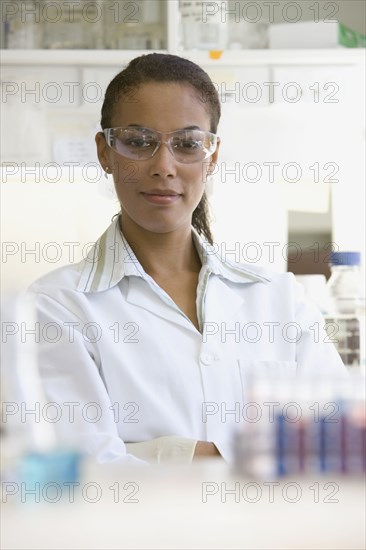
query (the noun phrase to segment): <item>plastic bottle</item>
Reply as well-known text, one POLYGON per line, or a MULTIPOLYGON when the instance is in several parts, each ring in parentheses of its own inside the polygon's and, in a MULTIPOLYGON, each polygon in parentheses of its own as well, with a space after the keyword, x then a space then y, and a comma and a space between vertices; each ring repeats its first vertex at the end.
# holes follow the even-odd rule
POLYGON ((329 335, 329 327, 332 334, 332 338, 346 366, 356 366, 365 369, 365 284, 361 269, 361 254, 357 252, 333 252, 330 257, 331 276, 327 284, 329 299, 329 311, 327 317, 329 335))

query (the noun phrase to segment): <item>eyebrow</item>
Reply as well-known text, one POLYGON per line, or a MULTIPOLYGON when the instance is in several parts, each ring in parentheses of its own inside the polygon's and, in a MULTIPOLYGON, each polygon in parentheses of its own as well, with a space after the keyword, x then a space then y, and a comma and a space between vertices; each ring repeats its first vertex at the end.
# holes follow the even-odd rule
MULTIPOLYGON (((195 125, 190 125, 192 126, 187 126, 183 128, 179 128, 179 129, 173 131, 182 130, 187 130, 194 129, 201 130, 201 128, 199 126, 195 125)), ((133 124, 129 124, 127 127, 145 128, 147 127, 139 124, 137 124, 131 123, 133 124)))

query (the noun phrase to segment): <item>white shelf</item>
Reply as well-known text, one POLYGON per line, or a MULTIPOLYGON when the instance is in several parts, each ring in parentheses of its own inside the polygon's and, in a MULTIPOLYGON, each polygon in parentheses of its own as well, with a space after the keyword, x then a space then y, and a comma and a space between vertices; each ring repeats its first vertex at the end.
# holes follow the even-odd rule
POLYGON ((339 48, 335 49, 325 49, 273 50, 269 49, 253 50, 228 50, 224 51, 219 59, 211 59, 208 51, 192 51, 190 50, 171 52, 190 59, 200 65, 211 66, 254 66, 277 65, 349 65, 365 63, 365 50, 361 49, 356 49, 339 48))
POLYGON ((0 56, 2 65, 33 65, 100 66, 119 66, 140 55, 151 53, 155 51, 159 53, 172 53, 189 59, 199 64, 207 67, 212 66, 221 66, 225 67, 234 66, 295 65, 357 65, 365 62, 365 49, 350 49, 341 47, 336 49, 296 50, 225 50, 219 59, 211 59, 209 51, 185 50, 168 51, 164 50, 50 50, 1 50, 0 56))
MULTIPOLYGON (((1 50, 0 58, 2 65, 41 65, 84 66, 117 66, 127 62, 137 56, 151 52, 153 50, 87 50, 61 49, 17 50, 1 50)), ((166 51, 155 50, 160 53, 164 53, 166 51)))

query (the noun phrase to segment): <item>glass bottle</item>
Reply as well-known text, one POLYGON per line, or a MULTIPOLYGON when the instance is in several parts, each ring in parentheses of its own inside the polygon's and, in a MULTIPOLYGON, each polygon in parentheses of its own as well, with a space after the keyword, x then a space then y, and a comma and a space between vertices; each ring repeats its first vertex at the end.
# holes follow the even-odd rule
POLYGON ((101 23, 102 14, 100 2, 96 0, 88 1, 83 0, 74 3, 57 0, 51 3, 42 0, 38 3, 41 5, 43 29, 43 47, 47 49, 87 49, 95 47, 95 32, 96 26, 101 23))
POLYGON ((335 344, 346 366, 357 366, 364 370, 365 364, 365 283, 361 268, 361 256, 359 252, 333 252, 330 257, 331 276, 327 284, 329 299, 329 311, 327 315, 328 325, 327 324, 328 336, 330 331, 335 344))
POLYGON ((269 38, 269 23, 266 15, 267 11, 266 6, 261 6, 261 3, 255 2, 249 2, 241 0, 229 0, 228 5, 229 31, 228 49, 259 49, 268 48, 269 38))
POLYGON ((208 2, 205 0, 180 0, 180 10, 183 34, 182 39, 184 49, 223 50, 227 48, 228 34, 228 17, 227 13, 228 7, 228 1, 226 0, 219 2, 208 2))
POLYGON ((12 0, 4 13, 4 18, 2 22, 3 41, 6 48, 11 49, 37 49, 41 47, 42 35, 42 26, 40 20, 40 7, 38 2, 31 0, 22 1, 16 0, 12 0))
POLYGON ((337 313, 355 313, 364 307, 365 297, 365 287, 361 271, 361 256, 359 252, 333 252, 330 257, 331 276, 328 282, 328 288, 332 306, 332 310, 337 313))

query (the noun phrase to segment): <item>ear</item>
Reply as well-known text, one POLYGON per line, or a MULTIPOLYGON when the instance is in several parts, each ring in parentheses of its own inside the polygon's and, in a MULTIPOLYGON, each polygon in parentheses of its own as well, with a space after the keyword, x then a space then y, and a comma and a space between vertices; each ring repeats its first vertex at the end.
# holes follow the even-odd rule
POLYGON ((98 132, 95 137, 95 140, 97 148, 97 155, 100 163, 104 171, 105 170, 106 172, 106 168, 111 166, 111 162, 109 148, 106 142, 105 136, 104 136, 103 132, 98 132))
POLYGON ((207 175, 211 175, 215 170, 218 159, 219 150, 221 142, 220 138, 218 136, 217 141, 217 146, 215 152, 211 155, 211 159, 208 164, 207 175))
POLYGON ((213 158, 213 162, 217 162, 219 150, 220 149, 221 141, 220 137, 217 137, 217 146, 215 151, 212 156, 213 158))

